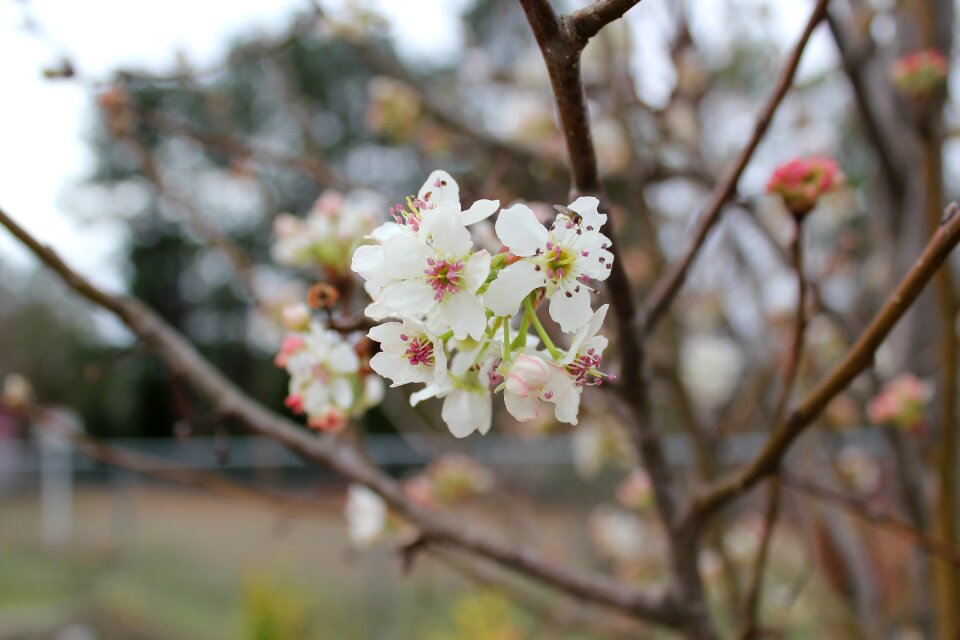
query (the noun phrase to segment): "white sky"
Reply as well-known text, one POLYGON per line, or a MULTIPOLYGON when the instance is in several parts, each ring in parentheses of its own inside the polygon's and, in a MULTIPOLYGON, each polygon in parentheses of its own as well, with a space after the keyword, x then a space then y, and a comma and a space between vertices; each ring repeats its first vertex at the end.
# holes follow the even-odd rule
MULTIPOLYGON (((0 0, 0 81, 4 89, 0 103, 0 205, 19 222, 61 252, 79 270, 112 287, 120 287, 119 273, 110 267, 110 257, 122 244, 122 230, 108 222, 81 221, 69 215, 69 203, 64 201, 68 188, 81 180, 92 169, 92 156, 84 140, 91 130, 91 92, 74 82, 44 80, 42 69, 57 66, 65 53, 87 77, 106 78, 119 66, 158 72, 170 71, 180 54, 199 69, 215 63, 227 50, 232 38, 254 32, 281 33, 296 13, 309 7, 307 0, 232 0, 228 2, 181 0, 150 2, 127 0, 0 0), (42 36, 24 29, 24 20, 29 16, 40 27, 42 36)), ((450 7, 466 4, 441 0, 376 1, 371 3, 390 19, 396 40, 408 55, 436 54, 458 46, 458 35, 450 7), (428 40, 399 37, 426 28, 434 36, 428 40)), ((17 265, 31 265, 33 260, 4 233, 0 233, 0 260, 17 265)))

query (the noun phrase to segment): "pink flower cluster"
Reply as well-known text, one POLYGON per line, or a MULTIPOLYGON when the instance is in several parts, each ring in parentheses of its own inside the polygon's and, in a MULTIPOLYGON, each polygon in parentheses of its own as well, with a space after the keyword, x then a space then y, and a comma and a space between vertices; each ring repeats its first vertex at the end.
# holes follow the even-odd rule
POLYGON ((948 75, 948 60, 938 49, 930 48, 912 52, 902 56, 893 63, 891 71, 894 82, 902 93, 911 98, 920 100, 928 96, 943 85, 948 75))
POLYGON ((789 211, 796 216, 804 216, 814 208, 822 196, 843 184, 844 180, 843 174, 834 160, 830 158, 813 156, 806 158, 795 159, 778 167, 771 176, 766 188, 767 193, 780 195, 789 211))
POLYGON ((879 395, 872 399, 868 406, 868 414, 871 420, 876 423, 895 425, 911 432, 915 432, 923 428, 924 422, 924 413, 926 405, 932 395, 932 390, 928 384, 911 374, 902 374, 887 383, 879 395))

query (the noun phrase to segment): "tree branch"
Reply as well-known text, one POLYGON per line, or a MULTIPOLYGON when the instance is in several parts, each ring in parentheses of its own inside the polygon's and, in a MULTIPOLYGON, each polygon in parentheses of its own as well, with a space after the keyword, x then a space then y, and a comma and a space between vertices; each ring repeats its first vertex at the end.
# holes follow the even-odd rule
POLYGON ((797 43, 793 49, 780 73, 774 88, 754 126, 753 134, 735 162, 715 188, 711 197, 693 232, 693 236, 686 250, 665 275, 659 280, 646 300, 640 314, 640 327, 642 335, 649 333, 656 325, 686 280, 689 269, 713 228, 720 218, 724 207, 734 195, 739 180, 766 132, 778 108, 791 85, 803 53, 813 31, 825 16, 828 0, 818 0, 797 43))
POLYGON ((424 509, 409 500, 397 483, 370 464, 350 445, 334 438, 313 435, 295 423, 267 409, 247 396, 208 361, 180 334, 155 313, 134 298, 109 295, 71 269, 52 249, 42 244, 0 209, 0 225, 4 226, 41 261, 77 293, 116 316, 149 347, 160 355, 171 373, 189 383, 216 408, 223 418, 231 419, 251 431, 273 438, 304 459, 327 467, 348 480, 365 485, 382 496, 389 505, 418 528, 422 536, 431 543, 452 547, 486 559, 556 590, 587 601, 617 609, 638 618, 675 628, 683 624, 682 616, 666 593, 641 591, 604 577, 557 565, 530 549, 508 546, 483 533, 424 509))
POLYGON ((694 525, 750 488, 763 478, 775 472, 789 448, 834 397, 846 388, 855 378, 872 364, 875 352, 896 324, 917 298, 960 240, 960 208, 955 202, 944 211, 939 228, 928 243, 923 253, 904 277, 854 345, 848 351, 844 357, 822 381, 804 397, 803 401, 790 413, 752 463, 710 487, 697 498, 687 518, 694 525))
POLYGON ((587 7, 570 14, 569 19, 574 37, 574 41, 582 49, 590 39, 597 35, 604 26, 620 18, 635 5, 639 4, 640 0, 597 0, 587 7))

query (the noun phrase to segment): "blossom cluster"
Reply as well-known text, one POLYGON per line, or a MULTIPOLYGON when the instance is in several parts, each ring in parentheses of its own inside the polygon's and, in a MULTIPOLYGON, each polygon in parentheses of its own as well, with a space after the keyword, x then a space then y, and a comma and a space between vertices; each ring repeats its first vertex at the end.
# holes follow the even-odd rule
POLYGON ((362 351, 362 346, 352 344, 341 334, 323 327, 317 321, 307 320, 302 327, 297 327, 285 336, 274 363, 287 370, 290 376, 286 405, 293 413, 306 415, 308 426, 319 431, 339 431, 345 426, 349 417, 360 415, 381 401, 384 392, 382 380, 370 374, 358 351, 362 351))
POLYGON ((348 272, 351 256, 366 234, 370 233, 383 219, 382 206, 379 198, 369 193, 357 191, 345 195, 333 190, 327 190, 318 198, 305 218, 299 218, 290 214, 280 214, 275 218, 273 229, 276 240, 272 248, 272 256, 276 262, 289 266, 315 269, 329 275, 348 272))
POLYGON ((490 430, 493 393, 503 392, 506 409, 519 421, 535 419, 545 410, 552 412, 558 421, 576 424, 583 387, 600 383, 609 377, 599 370, 607 340, 599 334, 608 306, 592 311, 590 282, 606 280, 613 262, 609 239, 600 232, 608 216, 598 211, 599 200, 583 196, 567 206, 559 206, 552 225, 544 226, 529 207, 521 203, 500 211, 494 228, 503 248, 494 255, 474 246, 469 226, 491 217, 501 208, 498 201, 481 199, 465 210, 461 207, 458 184, 444 171, 434 171, 416 196, 389 209, 394 220, 378 226, 369 236, 371 243, 355 249, 351 268, 362 277, 372 301, 364 311, 369 318, 382 322, 367 334, 381 349, 370 361, 371 368, 397 386, 417 382, 426 386, 410 396, 413 404, 432 397, 443 398, 442 417, 457 438, 490 430), (570 338, 566 349, 556 346, 538 317, 537 306, 545 301, 549 315, 570 338))
POLYGON ((911 432, 915 432, 923 428, 926 405, 932 397, 932 390, 929 384, 911 374, 902 374, 887 383, 879 394, 871 400, 868 406, 868 414, 872 422, 880 424, 890 424, 911 432))
POLYGON ((766 189, 767 193, 779 195, 790 213, 798 217, 803 217, 815 207, 821 197, 837 188, 845 182, 843 174, 833 159, 824 157, 809 157, 796 159, 780 166, 775 170, 768 182, 766 189))
POLYGON ((938 50, 933 48, 916 51, 903 55, 893 63, 891 71, 894 82, 899 90, 906 96, 919 100, 928 97, 946 82, 948 71, 948 62, 945 56, 938 50))

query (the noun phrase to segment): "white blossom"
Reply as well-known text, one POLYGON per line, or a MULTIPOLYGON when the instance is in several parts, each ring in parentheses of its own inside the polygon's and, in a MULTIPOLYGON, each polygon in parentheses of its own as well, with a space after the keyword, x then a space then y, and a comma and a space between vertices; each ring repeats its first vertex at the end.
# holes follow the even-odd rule
POLYGON ((371 359, 370 364, 375 372, 393 381, 392 387, 415 382, 441 384, 447 374, 446 356, 443 343, 422 324, 411 319, 401 322, 389 322, 371 328, 367 336, 381 344, 381 351, 371 359))
POLYGON ((428 324, 433 327, 449 327, 457 338, 481 338, 486 327, 486 311, 476 292, 485 282, 490 270, 491 256, 486 251, 472 252, 472 242, 469 231, 450 210, 435 210, 417 234, 395 234, 382 246, 382 256, 372 275, 372 279, 385 284, 376 294, 374 307, 368 307, 367 315, 379 320, 384 316, 429 319, 428 324))
POLYGON ((526 296, 536 289, 546 287, 550 317, 558 323, 564 332, 575 332, 590 320, 591 311, 589 279, 601 281, 608 278, 614 257, 609 250, 610 240, 599 231, 608 217, 598 212, 599 201, 592 197, 580 197, 557 216, 549 230, 542 225, 528 206, 519 204, 502 211, 496 223, 496 232, 503 245, 521 259, 503 269, 484 295, 484 303, 495 315, 508 316, 516 313, 526 296))
POLYGON ((336 431, 344 426, 349 416, 358 414, 382 398, 382 383, 368 376, 360 381, 360 361, 353 347, 337 332, 325 329, 313 321, 306 332, 292 333, 286 336, 275 359, 276 365, 286 369, 290 376, 285 404, 293 411, 307 415, 309 426, 324 431, 336 431))
POLYGON ((348 534, 351 541, 358 548, 368 547, 378 539, 385 530, 387 523, 387 508, 385 503, 379 495, 365 486, 357 484, 351 484, 347 490, 346 502, 344 512, 348 527, 348 534))

